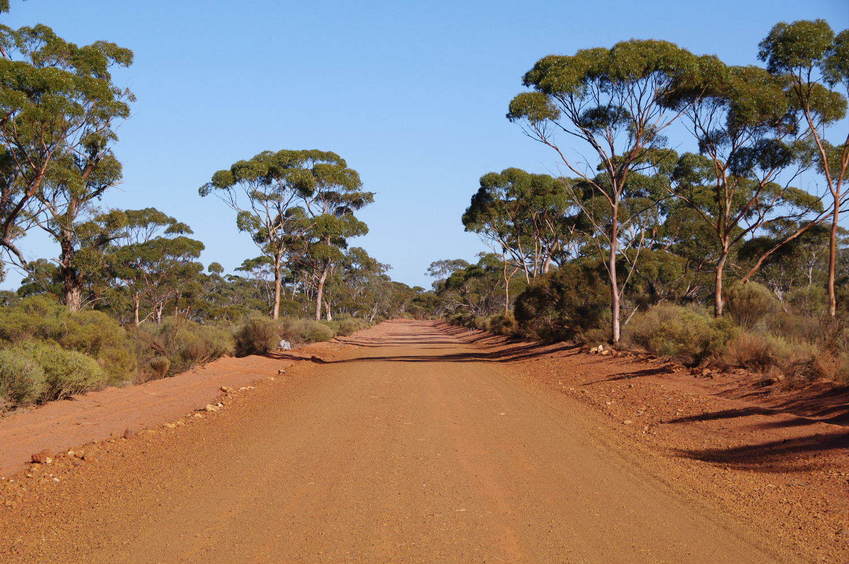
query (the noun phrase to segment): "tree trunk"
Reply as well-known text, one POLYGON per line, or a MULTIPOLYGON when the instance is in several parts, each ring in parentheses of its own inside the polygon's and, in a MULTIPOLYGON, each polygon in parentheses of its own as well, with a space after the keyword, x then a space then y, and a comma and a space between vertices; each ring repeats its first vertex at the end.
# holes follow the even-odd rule
POLYGON ((133 298, 134 312, 134 322, 135 326, 140 326, 140 298, 138 294, 134 294, 133 298))
POLYGON ((618 251, 618 202, 616 202, 613 207, 611 230, 609 260, 608 266, 609 270, 611 298, 612 332, 612 343, 617 344, 620 339, 620 300, 616 262, 618 251))
POLYGON ((274 256, 274 292, 272 313, 272 317, 275 321, 279 318, 279 314, 281 298, 282 280, 282 275, 281 271, 282 267, 282 257, 278 256, 274 256))
POLYGON ((718 318, 722 316, 724 312, 723 286, 724 282, 724 269, 726 265, 729 253, 727 249, 723 249, 719 260, 716 265, 715 272, 714 303, 714 315, 718 318))
POLYGON ((504 308, 506 317, 510 315, 510 278, 507 273, 507 262, 505 259, 503 262, 503 274, 505 286, 505 303, 504 308))
POLYGON ((837 311, 837 304, 835 284, 836 282, 836 272, 838 253, 838 248, 837 244, 838 240, 840 206, 840 202, 839 198, 835 198, 834 205, 830 238, 829 252, 828 279, 829 315, 835 318, 837 311))
POLYGON ((333 317, 332 316, 330 304, 325 300, 324 304, 326 313, 326 317, 325 317, 327 321, 332 321, 333 317))
POLYGON ((320 321, 321 319, 321 312, 323 300, 324 290, 325 283, 329 272, 329 266, 325 266, 323 270, 318 284, 317 291, 315 313, 315 320, 320 321))
POLYGON ((82 284, 79 273, 73 264, 75 253, 73 246, 73 235, 63 232, 60 244, 61 250, 59 271, 63 286, 63 301, 71 312, 75 312, 80 311, 82 304, 82 284))

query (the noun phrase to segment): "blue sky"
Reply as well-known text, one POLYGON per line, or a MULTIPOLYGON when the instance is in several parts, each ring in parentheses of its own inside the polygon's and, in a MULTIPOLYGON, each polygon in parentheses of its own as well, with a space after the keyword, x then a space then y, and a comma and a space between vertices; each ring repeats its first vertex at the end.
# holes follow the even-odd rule
MULTIPOLYGON (((137 94, 132 117, 121 125, 116 153, 124 165, 124 182, 103 198, 103 208, 157 207, 189 224, 205 245, 204 262, 218 261, 230 270, 257 253, 248 237, 237 232, 232 211, 213 197, 201 199, 196 190, 217 170, 264 150, 312 148, 336 151, 361 173, 366 188, 377 193, 376 203, 361 212, 371 233, 352 242, 392 267, 393 278, 412 284, 430 285, 424 271, 430 262, 441 258, 472 258, 485 247, 476 236, 464 232, 459 219, 484 172, 515 166, 538 172, 557 172, 554 154, 523 136, 504 116, 509 99, 521 90, 521 76, 539 58, 550 53, 569 54, 581 48, 610 45, 629 37, 670 40, 696 53, 714 53, 732 65, 756 63, 757 44, 775 22, 824 17, 837 31, 849 27, 849 5, 846 0, 770 1, 596 1, 352 2, 209 1, 12 0, 12 13, 2 16, 3 23, 15 27, 39 22, 53 27, 62 37, 83 44, 104 38, 134 50, 135 65, 116 74, 116 81, 137 94)), ((58 249, 42 236, 30 236, 21 245, 31 257, 55 257, 58 249)), ((19 277, 11 273, 3 287, 15 288, 19 277)))

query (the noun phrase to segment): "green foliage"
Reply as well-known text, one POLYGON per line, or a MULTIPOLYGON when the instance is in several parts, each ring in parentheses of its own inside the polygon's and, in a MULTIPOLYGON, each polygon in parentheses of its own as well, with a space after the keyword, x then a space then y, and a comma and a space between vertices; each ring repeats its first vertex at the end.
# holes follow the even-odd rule
POLYGON ((163 357, 168 360, 167 375, 176 374, 226 355, 232 355, 235 350, 234 337, 229 329, 213 325, 204 325, 179 317, 167 317, 158 325, 146 325, 134 329, 133 333, 142 374, 140 380, 148 380, 163 372, 164 361, 158 360, 163 357))
POLYGON ((501 313, 487 317, 480 328, 499 335, 510 336, 516 335, 519 331, 518 323, 512 314, 501 313))
POLYGON ((344 318, 331 321, 323 321, 322 323, 329 327, 334 332, 336 336, 348 336, 357 331, 367 328, 369 325, 366 321, 356 318, 344 318))
POLYGON ((725 319, 716 319, 705 313, 685 307, 668 304, 662 304, 643 312, 637 312, 626 327, 624 337, 626 343, 636 345, 654 354, 675 359, 689 366, 695 366, 719 353, 734 334, 734 326, 725 319))
MULTIPOLYGON (((0 246, 24 264, 25 259, 14 243, 33 223, 32 218, 38 218, 37 225, 64 243, 74 243, 66 235, 72 233, 77 215, 92 198, 98 197, 120 179, 122 169, 109 148, 116 136, 112 128, 117 121, 128 116, 132 93, 113 84, 110 69, 116 66, 130 66, 133 58, 132 52, 104 40, 82 46, 65 41, 44 24, 16 29, 0 25, 0 45, 4 51, 0 63, 0 104, 4 118, 0 123, 0 203, 0 246)), ((69 249, 63 247, 61 266, 64 275, 71 266, 69 249)))
POLYGON ((36 401, 43 395, 45 387, 45 373, 41 366, 31 358, 25 355, 19 347, 0 350, 0 408, 4 403, 14 406, 27 405, 36 401))
POLYGON ((56 343, 37 341, 27 341, 9 350, 19 351, 21 355, 31 359, 41 367, 44 377, 44 387, 39 397, 39 401, 47 401, 61 399, 77 394, 101 388, 108 383, 109 377, 98 364, 96 360, 79 352, 64 349, 56 343))
POLYGON ((71 312, 48 295, 27 297, 15 306, 0 308, 0 339, 13 343, 34 339, 54 342, 67 349, 80 352, 96 359, 107 375, 110 385, 129 381, 136 368, 136 361, 126 331, 112 318, 102 312, 95 311, 71 312))
POLYGON ((263 355, 277 348, 280 340, 280 327, 278 323, 266 317, 257 317, 248 318, 235 333, 235 351, 237 356, 245 356, 253 354, 263 355))
POLYGON ((797 312, 812 318, 822 315, 826 311, 827 297, 825 289, 820 286, 805 286, 791 289, 785 297, 786 302, 792 307, 793 311, 797 312))
POLYGON ((727 292, 728 312, 738 325, 748 329, 755 327, 765 316, 778 310, 778 302, 773 293, 766 287, 755 282, 737 283, 731 286, 727 292))
POLYGON ((532 282, 528 287, 517 299, 515 307, 515 315, 520 331, 529 336, 545 340, 555 340, 574 339, 583 333, 598 328, 604 320, 609 303, 609 295, 600 273, 601 266, 597 263, 583 261, 570 263, 532 282))
POLYGON ((281 320, 280 324, 282 337, 294 344, 318 342, 332 339, 335 335, 334 331, 322 322, 310 320, 285 318, 281 320))
POLYGON ((542 174, 532 174, 517 168, 508 168, 499 173, 488 173, 480 178, 480 187, 461 218, 466 231, 475 232, 506 250, 516 264, 527 270, 534 276, 542 273, 555 256, 574 236, 574 219, 569 213, 575 206, 570 197, 568 182, 564 179, 542 174))

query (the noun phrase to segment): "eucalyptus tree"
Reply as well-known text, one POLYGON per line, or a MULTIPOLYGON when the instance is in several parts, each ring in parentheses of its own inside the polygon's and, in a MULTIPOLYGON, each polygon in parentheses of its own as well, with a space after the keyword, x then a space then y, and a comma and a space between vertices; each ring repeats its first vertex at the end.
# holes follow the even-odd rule
MULTIPOLYGON (((726 266, 734 248, 751 236, 775 223, 799 220, 812 212, 815 216, 821 211, 818 199, 791 185, 809 165, 806 147, 800 140, 792 114, 791 101, 784 91, 784 81, 757 67, 726 66, 714 56, 700 57, 690 72, 681 74, 666 101, 669 106, 683 113, 686 126, 697 142, 699 152, 682 155, 676 167, 673 194, 686 203, 711 230, 715 251, 713 297, 715 316, 721 316, 724 309, 723 289, 726 266)), ((789 239, 798 237, 823 217, 819 216, 799 225, 799 231, 786 234, 789 239)), ((762 263, 762 258, 743 279, 748 280, 762 263)))
POLYGON ((608 48, 583 49, 571 56, 552 55, 540 59, 524 77, 524 85, 534 90, 516 96, 510 103, 508 119, 522 122, 527 136, 553 149, 567 170, 595 191, 609 209, 609 220, 602 226, 608 243, 607 267, 610 286, 611 336, 613 343, 620 340, 620 302, 622 293, 616 269, 619 250, 621 204, 630 175, 645 165, 653 166, 650 154, 662 148, 666 142, 662 133, 679 115, 662 104, 677 76, 695 64, 695 56, 669 42, 646 40, 629 40, 608 48), (581 161, 558 137, 558 132, 592 150, 592 158, 581 161))
MULTIPOLYGON (((543 174, 532 174, 517 168, 508 168, 499 173, 488 173, 480 178, 480 186, 462 217, 462 221, 466 231, 474 232, 497 245, 506 255, 510 256, 514 273, 521 268, 527 281, 547 272, 555 259, 574 239, 576 224, 569 215, 577 210, 569 197, 569 190, 566 180, 543 174)), ((505 285, 509 297, 507 264, 505 260, 505 285)))
POLYGON ((469 262, 463 259, 442 259, 431 262, 426 271, 426 275, 435 279, 433 284, 434 288, 441 281, 445 279, 457 270, 461 270, 470 266, 469 262))
POLYGON ((777 23, 760 45, 759 58, 766 62, 768 71, 787 83, 792 108, 803 125, 807 137, 816 148, 817 162, 831 196, 831 230, 829 242, 828 279, 829 314, 835 317, 837 310, 837 295, 836 288, 840 213, 849 206, 848 174, 849 170, 849 133, 840 133, 836 145, 826 138, 826 130, 846 115, 846 98, 838 92, 830 89, 838 86, 849 93, 849 30, 844 30, 836 35, 827 22, 823 20, 777 23))
POLYGON ((128 296, 132 313, 132 322, 137 326, 151 318, 160 323, 166 304, 174 302, 189 289, 202 270, 202 266, 197 260, 205 246, 200 242, 187 236, 192 234, 192 230, 185 224, 154 208, 146 208, 138 210, 115 210, 96 216, 86 227, 86 231, 100 227, 99 237, 108 243, 102 252, 111 284, 116 293, 124 293, 128 296), (142 307, 147 310, 142 316, 142 307))
POLYGON ((59 261, 65 303, 73 310, 80 309, 82 281, 74 265, 76 237, 73 228, 92 200, 99 197, 121 179, 121 167, 111 151, 116 121, 128 117, 132 94, 113 85, 110 69, 115 66, 129 66, 132 61, 132 52, 109 42, 99 41, 82 47, 59 38, 48 26, 38 25, 16 29, 0 25, 0 247, 19 264, 26 264, 26 258, 14 242, 36 222, 55 238, 61 249, 59 261))
MULTIPOLYGON (((343 259, 349 238, 365 235, 368 231, 367 225, 355 216, 355 212, 374 201, 374 194, 363 190, 359 174, 348 166, 345 160, 334 153, 325 152, 320 163, 316 164, 307 178, 307 188, 303 199, 306 212, 299 222, 298 235, 300 242, 301 264, 309 266, 315 290, 315 318, 320 320, 324 297, 325 284, 334 266, 343 259)), ((330 318, 329 307, 326 314, 330 318)))
POLYGON ((277 152, 267 151, 260 153, 249 160, 237 161, 229 169, 217 171, 210 181, 202 186, 199 191, 201 197, 214 193, 237 212, 236 224, 239 230, 248 233, 263 255, 271 259, 274 281, 274 295, 271 314, 275 320, 279 317, 284 264, 291 240, 291 233, 294 228, 303 226, 304 212, 302 206, 315 198, 318 189, 337 171, 341 158, 333 153, 314 150, 282 150, 277 152))

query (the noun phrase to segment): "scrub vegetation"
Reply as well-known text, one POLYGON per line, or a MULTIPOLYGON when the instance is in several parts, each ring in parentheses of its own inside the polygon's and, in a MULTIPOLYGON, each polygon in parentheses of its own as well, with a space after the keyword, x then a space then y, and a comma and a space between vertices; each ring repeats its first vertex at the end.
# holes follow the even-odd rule
POLYGON ((455 323, 511 335, 639 348, 695 366, 707 364, 753 369, 798 385, 819 377, 849 382, 849 239, 839 220, 848 207, 849 146, 845 123, 849 82, 849 29, 836 34, 824 20, 776 24, 760 44, 761 66, 731 66, 712 56, 699 56, 666 41, 628 40, 607 48, 583 49, 569 56, 551 55, 540 59, 522 78, 527 90, 511 100, 506 118, 519 125, 529 138, 551 149, 555 166, 567 173, 561 178, 511 168, 483 175, 462 220, 466 230, 480 235, 492 247, 474 265, 462 260, 442 260, 431 264, 437 312, 455 323), (676 152, 664 134, 675 124, 690 133, 693 152, 676 152), (803 185, 820 187, 820 192, 805 191, 803 185))

